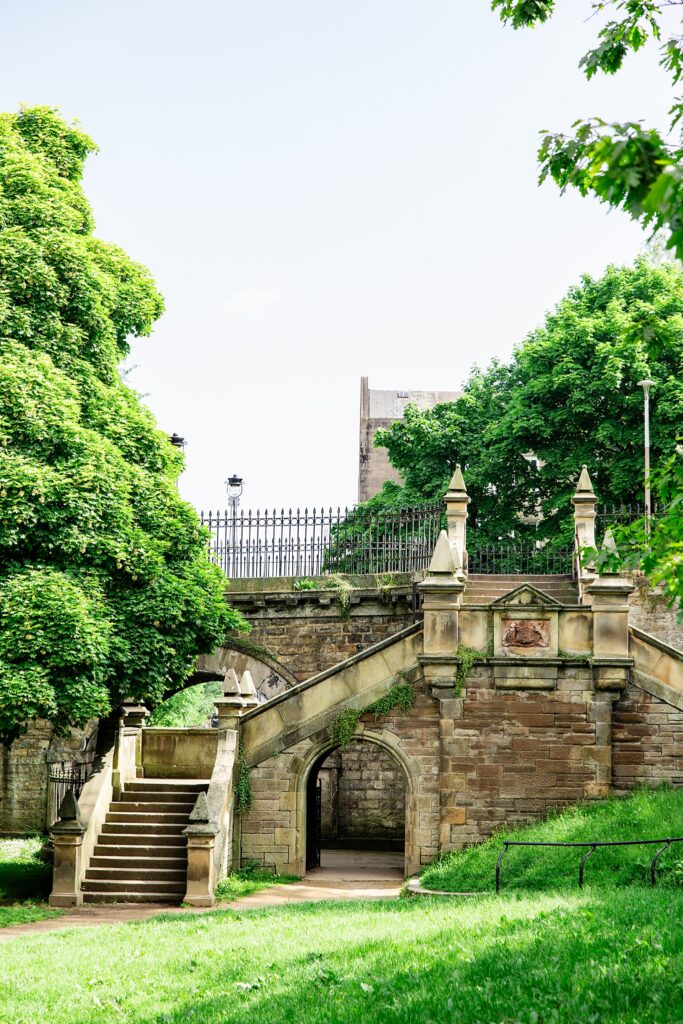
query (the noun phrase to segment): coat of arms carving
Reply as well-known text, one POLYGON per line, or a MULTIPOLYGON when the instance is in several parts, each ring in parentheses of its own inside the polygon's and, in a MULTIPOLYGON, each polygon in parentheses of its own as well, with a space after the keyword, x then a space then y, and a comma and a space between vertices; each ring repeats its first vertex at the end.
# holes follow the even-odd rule
POLYGON ((548 620, 522 619, 520 620, 503 620, 503 646, 507 647, 536 648, 548 648, 550 643, 550 624, 548 620))

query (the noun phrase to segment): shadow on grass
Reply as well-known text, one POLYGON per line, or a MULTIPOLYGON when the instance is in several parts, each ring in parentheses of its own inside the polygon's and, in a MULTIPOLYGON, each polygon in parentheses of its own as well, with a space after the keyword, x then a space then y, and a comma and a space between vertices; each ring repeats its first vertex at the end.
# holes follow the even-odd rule
POLYGON ((260 1024, 428 1024, 477 1024, 482 1021, 533 1024, 544 1022, 619 1022, 642 1019, 664 1024, 680 1021, 680 968, 683 963, 683 930, 679 925, 683 899, 670 893, 640 891, 614 895, 600 893, 572 899, 481 900, 474 904, 450 904, 450 911, 435 901, 376 905, 377 929, 367 926, 368 904, 327 905, 326 911, 307 906, 232 915, 245 928, 252 924, 259 934, 258 956, 239 955, 240 937, 232 933, 224 951, 206 950, 203 970, 199 948, 159 964, 159 980, 166 1001, 177 991, 178 1001, 169 1009, 149 1015, 125 1006, 129 1024, 242 1024, 245 1020, 260 1024), (301 935, 293 950, 280 941, 278 931, 284 923, 301 935), (359 937, 353 920, 361 916, 369 938, 359 937), (328 950, 332 929, 339 940, 328 950), (193 994, 186 991, 191 969, 193 994))
POLYGON ((47 900, 51 888, 52 866, 37 859, 0 861, 0 905, 30 899, 40 901, 47 900))

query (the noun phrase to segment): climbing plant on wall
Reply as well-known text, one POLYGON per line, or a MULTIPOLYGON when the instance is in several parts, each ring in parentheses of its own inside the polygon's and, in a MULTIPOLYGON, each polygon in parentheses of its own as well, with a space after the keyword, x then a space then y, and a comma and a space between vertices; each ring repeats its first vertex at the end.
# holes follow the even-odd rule
POLYGON ((122 250, 93 236, 93 217, 81 186, 84 160, 96 147, 89 137, 50 108, 36 107, 0 115, 0 600, 0 740, 11 741, 32 718, 48 718, 60 729, 106 713, 127 697, 155 704, 183 685, 198 653, 212 650, 230 626, 239 628, 243 619, 225 606, 223 574, 206 559, 206 539, 193 509, 179 498, 175 485, 183 460, 135 393, 123 383, 117 369, 129 349, 129 337, 148 335, 164 307, 148 269, 131 260, 122 250))

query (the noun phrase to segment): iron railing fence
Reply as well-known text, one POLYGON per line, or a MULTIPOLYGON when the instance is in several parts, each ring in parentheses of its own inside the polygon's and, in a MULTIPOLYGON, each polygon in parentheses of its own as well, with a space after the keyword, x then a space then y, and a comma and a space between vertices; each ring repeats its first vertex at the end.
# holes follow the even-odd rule
POLYGON ((501 883, 501 864, 504 857, 510 847, 578 848, 586 850, 579 863, 578 880, 578 887, 583 889, 585 865, 588 859, 600 848, 628 847, 633 846, 657 846, 658 848, 651 860, 649 871, 651 885, 656 886, 656 870, 659 857, 674 844, 683 843, 683 837, 666 837, 655 839, 609 841, 554 842, 550 841, 513 841, 505 840, 495 865, 495 891, 499 894, 501 883))
POLYGON ((485 574, 502 575, 574 575, 574 550, 572 546, 557 547, 548 545, 538 546, 532 543, 517 543, 512 542, 494 545, 472 546, 467 552, 467 569, 469 575, 485 574))
MULTIPOLYGON (((645 516, 645 507, 638 503, 623 505, 598 505, 596 519, 596 536, 601 539, 607 529, 620 525, 629 525, 645 516)), ((651 519, 655 520, 665 510, 654 502, 651 509, 651 519)))
POLYGON ((355 574, 407 572, 427 569, 440 529, 446 524, 443 503, 435 503, 419 507, 395 509, 343 508, 249 511, 233 516, 230 511, 201 513, 201 522, 211 533, 209 552, 211 560, 222 568, 228 578, 307 577, 336 573, 355 574))
POLYGON ((84 785, 92 773, 93 769, 93 762, 79 763, 67 761, 54 763, 50 766, 49 773, 48 802, 48 825, 50 826, 56 822, 59 816, 59 809, 67 791, 72 790, 75 798, 78 800, 84 785))

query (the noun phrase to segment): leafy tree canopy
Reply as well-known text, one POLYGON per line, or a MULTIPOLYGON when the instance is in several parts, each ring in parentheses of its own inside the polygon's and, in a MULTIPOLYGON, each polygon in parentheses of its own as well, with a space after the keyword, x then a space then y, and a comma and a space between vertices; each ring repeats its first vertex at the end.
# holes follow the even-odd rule
MULTIPOLYGON (((683 117, 683 99, 672 99, 669 130, 665 133, 636 121, 609 123, 598 117, 574 123, 574 135, 544 132, 539 154, 542 181, 549 177, 563 189, 574 186, 583 195, 592 194, 612 207, 622 208, 634 219, 654 230, 665 228, 670 233, 668 245, 683 259, 683 145, 679 126, 683 117)), ((683 5, 683 0, 593 0, 592 7, 599 27, 595 46, 580 59, 580 66, 588 79, 599 73, 614 74, 621 69, 629 54, 637 52, 651 41, 659 47, 661 68, 671 77, 672 88, 679 86, 683 75, 683 33, 673 10, 683 5)), ((504 22, 518 29, 547 22, 559 5, 558 0, 492 0, 491 5, 504 22)))
POLYGON ((376 445, 387 447, 391 461, 405 479, 404 488, 388 483, 377 500, 388 504, 436 498, 444 492, 457 461, 462 464, 471 498, 470 523, 480 544, 533 532, 535 536, 570 541, 572 534, 570 501, 582 463, 589 464, 596 491, 606 503, 632 503, 643 499, 643 395, 636 382, 647 376, 654 379, 651 438, 654 464, 672 454, 683 419, 683 270, 673 262, 656 263, 643 256, 631 267, 610 267, 599 280, 586 276, 515 351, 509 363, 494 362, 485 370, 475 370, 466 384, 463 397, 425 412, 409 406, 402 420, 376 435, 376 445), (543 517, 538 527, 523 521, 539 512, 543 517))
POLYGON ((211 650, 242 618, 224 605, 224 576, 206 559, 205 538, 193 509, 179 498, 175 484, 183 461, 136 394, 122 383, 116 368, 128 350, 128 337, 147 335, 164 306, 149 272, 115 246, 93 237, 93 217, 81 187, 84 160, 96 147, 77 126, 67 124, 53 108, 37 107, 0 115, 0 545, 0 740, 11 741, 32 718, 48 718, 60 729, 106 714, 126 697, 155 703, 182 687, 198 653, 211 650))

